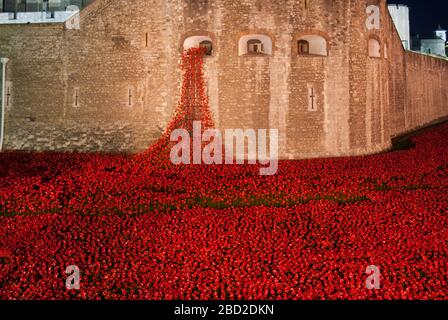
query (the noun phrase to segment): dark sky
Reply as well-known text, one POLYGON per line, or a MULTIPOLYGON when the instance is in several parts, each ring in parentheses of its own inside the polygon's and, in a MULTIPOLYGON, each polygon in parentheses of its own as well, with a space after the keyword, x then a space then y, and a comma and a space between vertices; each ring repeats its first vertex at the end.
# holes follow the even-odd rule
POLYGON ((448 0, 388 0, 389 4, 404 4, 410 6, 410 12, 411 34, 425 34, 430 33, 436 29, 439 24, 445 29, 448 30, 448 0))

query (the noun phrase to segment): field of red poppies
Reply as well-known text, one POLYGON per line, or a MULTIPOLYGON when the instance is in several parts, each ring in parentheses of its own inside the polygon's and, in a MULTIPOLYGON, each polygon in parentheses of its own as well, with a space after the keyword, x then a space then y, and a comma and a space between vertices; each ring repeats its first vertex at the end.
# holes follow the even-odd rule
POLYGON ((169 159, 169 136, 174 128, 190 130, 193 120, 201 120, 205 128, 213 127, 203 80, 203 48, 185 51, 182 57, 183 80, 181 98, 165 133, 147 152, 135 156, 90 154, 0 153, 0 299, 443 299, 448 297, 448 143, 448 123, 413 138, 415 148, 366 157, 279 162, 278 174, 260 177, 257 165, 172 165, 169 159), (68 290, 66 268, 75 265, 80 269, 80 290, 68 290), (379 289, 368 290, 366 268, 371 265, 377 266, 381 272, 379 289))
POLYGON ((448 297, 448 125, 444 124, 413 138, 416 148, 366 157, 280 162, 277 176, 260 176, 257 165, 185 166, 145 162, 135 157, 115 155, 28 153, 0 153, 0 299, 330 299, 440 299, 448 297), (365 268, 370 265, 377 265, 382 273, 380 290, 367 290, 365 268), (81 272, 81 290, 67 290, 65 269, 70 265, 77 265, 81 272))

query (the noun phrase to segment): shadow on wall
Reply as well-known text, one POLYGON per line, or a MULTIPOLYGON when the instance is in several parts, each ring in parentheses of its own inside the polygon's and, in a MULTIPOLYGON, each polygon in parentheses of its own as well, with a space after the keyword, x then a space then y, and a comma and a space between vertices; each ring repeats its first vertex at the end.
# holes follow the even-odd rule
POLYGON ((448 117, 435 121, 428 125, 418 129, 396 137, 392 138, 392 147, 390 151, 391 152, 406 150, 412 149, 416 147, 416 143, 411 139, 415 136, 420 135, 425 132, 430 131, 435 128, 439 127, 448 123, 448 117))

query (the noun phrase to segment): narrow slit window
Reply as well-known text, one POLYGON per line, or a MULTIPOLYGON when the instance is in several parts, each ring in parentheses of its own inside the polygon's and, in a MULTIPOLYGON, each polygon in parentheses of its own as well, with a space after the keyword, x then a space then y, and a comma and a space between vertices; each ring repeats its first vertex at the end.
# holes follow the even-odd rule
POLYGON ((311 111, 317 111, 317 98, 315 89, 313 86, 309 86, 308 89, 308 110, 311 111))
POLYGON ((78 107, 80 106, 80 96, 79 92, 80 94, 79 88, 75 88, 74 90, 73 101, 73 106, 77 108, 78 107))
POLYGON ((304 2, 304 6, 305 10, 308 10, 310 7, 310 0, 303 0, 304 2))
POLYGON ((10 103, 10 95, 11 97, 10 87, 11 86, 7 85, 6 90, 6 106, 9 107, 10 103))

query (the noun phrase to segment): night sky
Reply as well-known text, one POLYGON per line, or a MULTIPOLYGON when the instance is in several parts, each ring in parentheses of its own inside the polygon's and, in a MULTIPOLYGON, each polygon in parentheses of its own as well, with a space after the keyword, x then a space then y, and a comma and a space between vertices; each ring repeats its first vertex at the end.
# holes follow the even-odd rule
POLYGON ((410 6, 410 12, 411 34, 430 34, 437 28, 439 24, 446 30, 448 30, 448 0, 388 0, 389 4, 404 4, 410 6))

